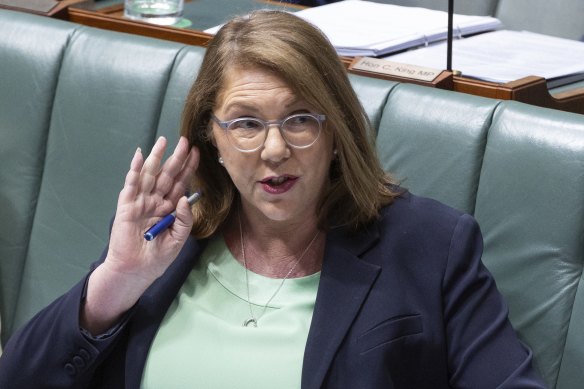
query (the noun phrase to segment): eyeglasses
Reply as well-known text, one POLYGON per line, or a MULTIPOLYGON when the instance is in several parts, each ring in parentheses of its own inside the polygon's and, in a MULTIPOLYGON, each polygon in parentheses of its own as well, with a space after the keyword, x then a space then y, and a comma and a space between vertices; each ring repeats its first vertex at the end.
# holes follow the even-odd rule
POLYGON ((249 117, 239 118, 227 121, 221 121, 215 115, 211 114, 212 119, 224 130, 230 143, 238 150, 242 152, 252 152, 260 149, 263 145, 267 137, 268 129, 270 125, 277 125, 283 138, 289 146, 300 149, 308 148, 316 142, 320 134, 322 128, 322 124, 326 119, 326 115, 318 114, 301 113, 292 115, 280 120, 275 120, 265 121, 257 118, 249 117))

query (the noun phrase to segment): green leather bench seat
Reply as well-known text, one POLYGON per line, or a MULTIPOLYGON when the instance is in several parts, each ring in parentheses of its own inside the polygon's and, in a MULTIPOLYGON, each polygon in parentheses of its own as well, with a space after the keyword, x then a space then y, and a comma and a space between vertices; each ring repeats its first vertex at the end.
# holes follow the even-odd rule
POLYGON ((477 198, 475 214, 483 230, 486 247, 484 261, 495 277, 499 287, 507 296, 511 319, 539 357, 538 366, 542 374, 559 388, 576 388, 582 386, 584 345, 582 336, 584 325, 582 269, 584 262, 584 116, 551 110, 533 110, 530 106, 510 102, 496 110, 488 137, 477 198))
POLYGON ((63 57, 73 30, 69 24, 55 23, 48 27, 43 23, 23 23, 16 13, 3 12, 0 16, 0 212, 0 298, 4 340, 9 332, 20 290, 20 283, 28 249, 30 236, 43 172, 48 132, 51 120, 54 95, 63 57))
POLYGON ((70 287, 73 279, 81 277, 87 272, 87 265, 101 253, 107 241, 107 230, 131 156, 138 145, 147 151, 159 135, 166 135, 172 143, 176 142, 182 105, 202 59, 204 49, 138 37, 121 35, 112 32, 88 28, 49 19, 43 19, 6 11, 0 14, 0 52, 9 54, 0 56, 1 83, 0 102, 0 136, 2 140, 2 161, 0 194, 6 199, 0 209, 3 220, 16 220, 1 226, 1 288, 3 341, 17 327, 30 318, 39 308, 70 287))
POLYGON ((539 108, 515 102, 506 102, 403 84, 394 88, 386 104, 377 141, 377 148, 385 167, 415 193, 421 193, 473 214, 479 222, 485 239, 484 262, 493 274, 510 307, 510 317, 523 340, 533 348, 539 370, 553 388, 580 388, 583 379, 584 335, 581 329, 584 323, 584 293, 582 279, 584 257, 584 115, 539 108))
MULTIPOLYGON (((34 15, 0 10, 0 219, 0 308, 3 342, 30 317, 81 278, 106 245, 109 223, 131 158, 137 146, 148 151, 157 137, 163 134, 176 143, 182 104, 204 56, 203 48, 95 29, 34 15)), ((484 262, 493 273, 510 306, 510 317, 523 340, 534 350, 536 365, 552 388, 578 389, 584 381, 584 285, 582 281, 584 262, 584 116, 452 92, 352 75, 350 79, 376 131, 376 147, 383 165, 416 194, 430 196, 476 216, 485 237, 484 262)))

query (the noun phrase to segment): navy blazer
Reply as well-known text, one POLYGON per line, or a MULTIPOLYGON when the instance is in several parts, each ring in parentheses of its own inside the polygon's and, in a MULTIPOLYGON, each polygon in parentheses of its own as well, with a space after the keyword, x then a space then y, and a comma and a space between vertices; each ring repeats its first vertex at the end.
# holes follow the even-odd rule
MULTIPOLYGON (((380 219, 355 234, 341 227, 328 231, 320 283, 303 361, 302 389, 415 388, 545 388, 544 384, 533 369, 531 352, 518 339, 507 318, 507 308, 491 276, 481 262, 482 238, 475 219, 432 200, 405 194, 382 211, 380 219)), ((164 315, 204 248, 206 242, 189 239, 178 257, 165 274, 152 285, 114 332, 100 339, 90 339, 79 330, 78 317, 85 281, 81 282, 41 312, 10 339, 0 360, 0 387, 21 389, 50 387, 67 388, 139 388, 148 352, 164 315)))

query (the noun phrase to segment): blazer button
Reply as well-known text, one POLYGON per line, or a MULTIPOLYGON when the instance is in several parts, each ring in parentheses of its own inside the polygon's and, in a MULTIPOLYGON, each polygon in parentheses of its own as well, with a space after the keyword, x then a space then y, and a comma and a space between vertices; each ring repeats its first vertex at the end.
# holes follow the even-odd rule
POLYGON ((66 363, 68 364, 65 364, 64 368, 68 375, 69 374, 71 376, 75 376, 77 372, 77 370, 74 365, 70 363, 66 363))
POLYGON ((73 364, 74 364, 76 368, 80 369, 84 367, 85 367, 86 363, 85 362, 80 356, 74 356, 72 360, 73 360, 73 364))
POLYGON ((88 361, 90 360, 90 355, 88 351, 82 348, 80 350, 79 348, 78 354, 83 360, 88 361))

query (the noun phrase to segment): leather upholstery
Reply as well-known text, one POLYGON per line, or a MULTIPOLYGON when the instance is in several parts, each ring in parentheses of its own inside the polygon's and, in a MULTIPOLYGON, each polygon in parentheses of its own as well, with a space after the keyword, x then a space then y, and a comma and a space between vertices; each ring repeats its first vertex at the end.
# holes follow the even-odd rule
POLYGON ((495 108, 500 102, 495 100, 449 92, 442 90, 420 87, 410 84, 402 84, 395 88, 390 95, 384 110, 377 141, 378 152, 384 167, 392 173, 396 179, 415 193, 422 193, 472 214, 473 212, 482 159, 482 154, 485 146, 488 128, 495 108))
POLYGON ((584 297, 581 280, 584 259, 584 116, 557 111, 534 109, 530 106, 511 102, 496 111, 489 133, 478 192, 475 215, 483 229, 486 249, 483 260, 494 275, 500 288, 507 296, 511 321, 520 326, 522 337, 529 343, 537 357, 536 364, 549 382, 558 382, 558 387, 577 387, 574 377, 582 377, 584 344, 580 344, 579 355, 564 353, 565 346, 573 345, 574 337, 580 337, 584 316, 574 309, 574 302, 584 297))
POLYGON ((60 23, 22 23, 15 13, 2 12, 0 26, 0 166, 0 292, 0 302, 4 334, 11 329, 7 317, 13 317, 29 242, 44 165, 46 143, 53 105, 53 100, 62 61, 69 39, 73 33, 72 26, 60 23))
MULTIPOLYGON (((0 10, 0 221, 0 307, 3 341, 33 314, 76 283, 105 246, 109 224, 126 171, 136 146, 149 150, 157 136, 168 135, 170 143, 175 143, 183 101, 200 65, 204 52, 202 48, 90 28, 34 15, 0 10)), ((383 165, 416 194, 430 196, 476 216, 485 237, 484 263, 492 271, 510 306, 510 318, 522 338, 535 352, 535 363, 552 388, 578 389, 584 381, 584 284, 581 277, 584 264, 584 116, 515 103, 351 75, 350 79, 377 132, 377 149, 383 165)))

